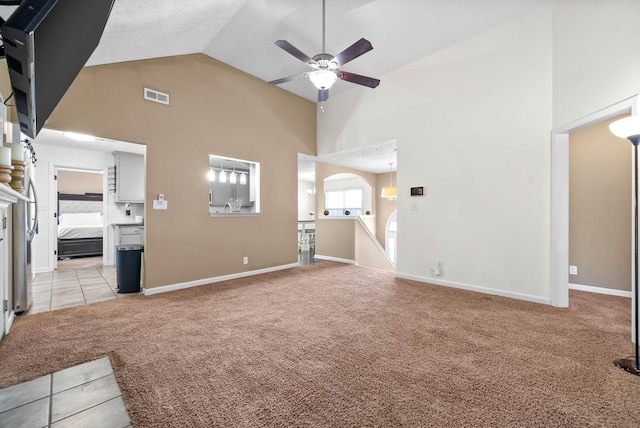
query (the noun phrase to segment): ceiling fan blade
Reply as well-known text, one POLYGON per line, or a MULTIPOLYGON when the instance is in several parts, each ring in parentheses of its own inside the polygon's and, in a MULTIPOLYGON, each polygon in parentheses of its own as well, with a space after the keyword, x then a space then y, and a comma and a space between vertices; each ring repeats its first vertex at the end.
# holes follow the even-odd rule
POLYGON ((373 78, 356 74, 343 71, 339 71, 339 78, 342 80, 372 88, 376 88, 380 84, 380 80, 373 78))
POLYGON ((290 54, 299 59, 299 60, 308 64, 313 64, 316 62, 313 59, 298 49, 286 40, 277 40, 275 43, 276 45, 290 54))
POLYGON ((321 90, 323 89, 319 89, 318 92, 318 102, 323 102, 328 100, 329 96, 329 90, 327 89, 321 90))
POLYGON ((310 73, 308 72, 304 72, 306 73, 301 73, 278 79, 268 82, 269 84, 276 85, 290 81, 299 79, 305 77, 310 73))
POLYGON ((362 38, 347 48, 339 54, 334 58, 339 64, 341 66, 356 58, 373 49, 372 44, 367 40, 362 38))

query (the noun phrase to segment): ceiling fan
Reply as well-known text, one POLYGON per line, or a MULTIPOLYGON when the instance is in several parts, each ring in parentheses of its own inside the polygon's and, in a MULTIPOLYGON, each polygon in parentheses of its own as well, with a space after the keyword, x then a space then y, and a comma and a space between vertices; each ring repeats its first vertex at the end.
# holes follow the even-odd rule
POLYGON ((322 102, 327 100, 329 96, 329 89, 338 79, 372 88, 376 88, 379 84, 381 80, 348 72, 339 69, 344 65, 354 59, 373 49, 371 43, 367 40, 362 38, 347 48, 338 55, 334 56, 325 52, 325 0, 322 0, 322 52, 312 57, 310 57, 285 40, 278 40, 274 43, 282 49, 310 66, 312 70, 307 72, 294 75, 271 81, 269 83, 275 85, 305 77, 309 77, 311 81, 318 90, 318 102, 322 102))

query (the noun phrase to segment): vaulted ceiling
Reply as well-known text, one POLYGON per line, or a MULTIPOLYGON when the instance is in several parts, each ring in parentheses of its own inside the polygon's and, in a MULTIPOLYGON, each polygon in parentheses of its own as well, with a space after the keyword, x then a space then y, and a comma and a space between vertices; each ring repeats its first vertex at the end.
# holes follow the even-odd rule
MULTIPOLYGON (((266 81, 308 71, 308 66, 275 45, 275 40, 284 39, 308 55, 313 56, 322 51, 322 0, 116 0, 100 44, 86 65, 96 65, 184 54, 203 53, 266 81)), ((381 79, 383 86, 385 74, 491 28, 531 12, 552 0, 326 0, 326 51, 334 56, 363 36, 373 44, 373 50, 347 64, 344 70, 381 79)), ((367 170, 372 173, 389 171, 389 159, 381 155, 380 151, 389 150, 389 143, 380 142, 380 146, 364 153, 347 153, 346 158, 357 158, 365 164, 368 156, 377 156, 367 170)), ((318 92, 306 78, 279 85, 284 89, 315 102, 318 92)), ((374 90, 338 80, 331 90, 332 95, 348 90, 361 91, 374 90)), ((14 8, 0 6, 0 16, 6 19, 14 8)))

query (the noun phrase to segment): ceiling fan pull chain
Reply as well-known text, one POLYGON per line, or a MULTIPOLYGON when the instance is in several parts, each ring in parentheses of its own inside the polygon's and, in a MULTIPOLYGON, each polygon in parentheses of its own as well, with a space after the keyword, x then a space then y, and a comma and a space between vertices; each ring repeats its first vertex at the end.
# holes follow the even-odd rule
POLYGON ((326 52, 325 41, 325 0, 322 0, 322 52, 324 53, 326 52))

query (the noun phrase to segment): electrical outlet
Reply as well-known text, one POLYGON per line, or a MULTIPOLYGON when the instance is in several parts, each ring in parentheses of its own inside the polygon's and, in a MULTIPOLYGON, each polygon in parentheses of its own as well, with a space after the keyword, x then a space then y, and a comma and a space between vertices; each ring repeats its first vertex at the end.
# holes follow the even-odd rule
POLYGON ((577 270, 577 266, 569 266, 569 274, 572 275, 576 275, 578 274, 577 270))
POLYGON ((243 264, 247 265, 248 263, 248 257, 246 256, 244 257, 243 258, 243 264))
POLYGON ((440 261, 435 260, 430 266, 432 277, 438 277, 442 276, 443 272, 443 265, 441 261, 440 261))

